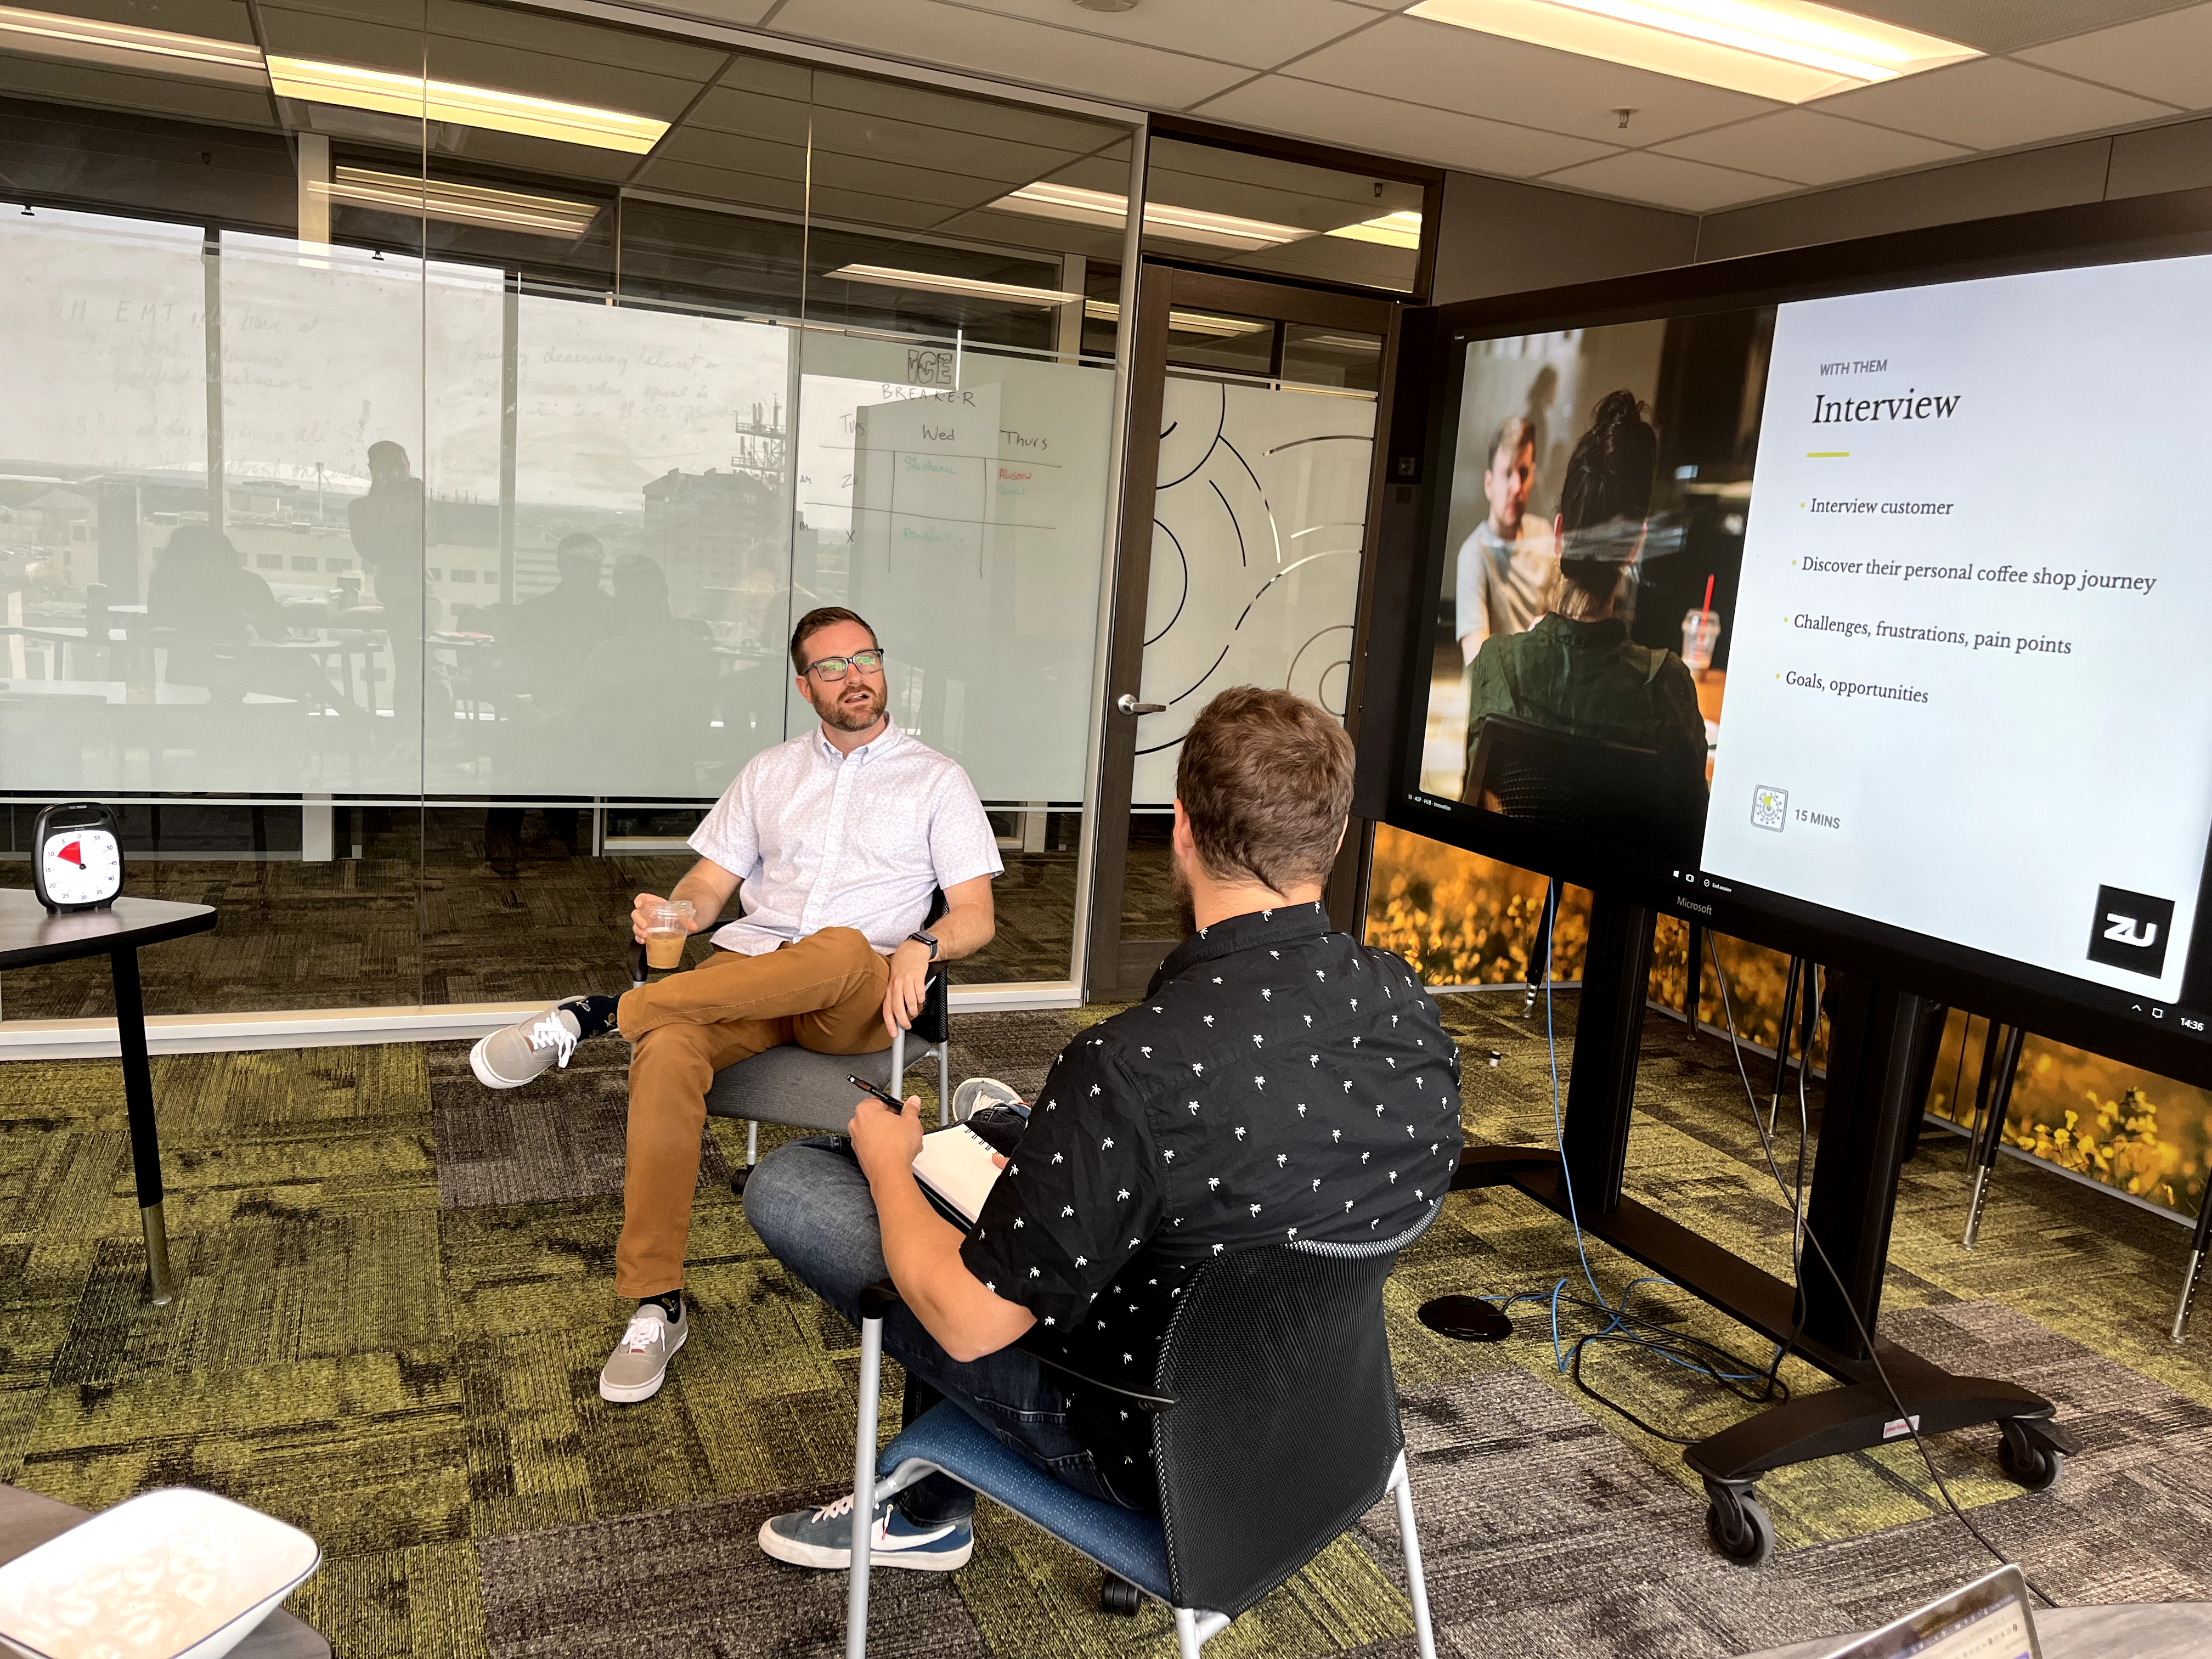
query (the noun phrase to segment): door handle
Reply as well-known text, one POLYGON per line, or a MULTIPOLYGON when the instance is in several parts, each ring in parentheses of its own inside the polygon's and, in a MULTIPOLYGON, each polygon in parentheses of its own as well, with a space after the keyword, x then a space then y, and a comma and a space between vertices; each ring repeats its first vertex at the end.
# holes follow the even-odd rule
POLYGON ((1125 715, 1135 716, 1164 712, 1167 705, 1158 703, 1139 702, 1133 693, 1123 692, 1115 701, 1115 707, 1118 712, 1125 715))

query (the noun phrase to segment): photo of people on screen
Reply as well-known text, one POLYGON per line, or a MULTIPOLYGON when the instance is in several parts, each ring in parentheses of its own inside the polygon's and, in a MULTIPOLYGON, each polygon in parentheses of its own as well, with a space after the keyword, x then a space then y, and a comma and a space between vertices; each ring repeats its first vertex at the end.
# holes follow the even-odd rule
POLYGON ((1464 799, 1508 816, 1535 817, 1560 828, 1609 837, 1624 832, 1693 854, 1703 822, 1706 743, 1695 683, 1680 655, 1633 642, 1615 609, 1616 596, 1645 551, 1658 452, 1658 437, 1633 392, 1618 389, 1604 397, 1570 456, 1553 530, 1556 581, 1548 608, 1524 631, 1492 634, 1480 647, 1471 665, 1464 799))
POLYGON ((1470 341, 1466 349, 1441 545, 1435 547, 1436 627, 1418 763, 1420 793, 1635 845, 1656 856, 1694 865, 1702 841, 1706 790, 1717 744, 1774 313, 1761 309, 1470 341))

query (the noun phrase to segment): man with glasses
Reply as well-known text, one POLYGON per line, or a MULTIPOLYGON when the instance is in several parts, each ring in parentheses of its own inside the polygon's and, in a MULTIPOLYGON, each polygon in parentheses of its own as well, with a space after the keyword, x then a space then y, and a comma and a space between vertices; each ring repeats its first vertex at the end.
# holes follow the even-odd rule
POLYGON ((568 1060, 577 1043, 613 1030, 632 1042, 623 1228, 617 1250, 617 1291, 640 1302, 599 1382, 602 1398, 627 1404, 653 1396, 690 1330, 680 1288, 708 1091, 716 1071, 781 1043, 837 1055, 882 1050, 921 1009, 930 963, 967 957, 989 942, 995 930, 990 882, 1003 868, 989 821, 963 769, 899 729, 887 716, 884 653, 870 625, 848 609, 824 606, 799 619, 790 647, 799 689, 821 718, 818 727, 753 757, 690 839, 702 857, 668 896, 637 894, 631 921, 641 941, 657 906, 688 900, 695 931, 714 925, 743 882, 744 914, 714 933, 715 951, 696 967, 623 994, 574 997, 481 1040, 471 1054, 476 1077, 489 1088, 517 1088, 568 1060), (941 888, 949 908, 924 931, 933 894, 941 888))

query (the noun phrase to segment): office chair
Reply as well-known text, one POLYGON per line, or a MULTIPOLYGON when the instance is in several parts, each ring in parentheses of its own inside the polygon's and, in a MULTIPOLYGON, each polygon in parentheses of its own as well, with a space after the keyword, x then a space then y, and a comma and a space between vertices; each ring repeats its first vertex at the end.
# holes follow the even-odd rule
MULTIPOLYGON (((858 1054, 822 1054, 793 1044, 778 1045, 718 1072, 706 1099, 709 1115, 747 1121, 746 1164, 732 1180, 732 1191, 741 1194, 758 1158, 759 1126, 763 1121, 842 1133, 852 1117, 856 1092, 847 1078, 856 1075, 898 1093, 909 1065, 933 1058, 937 1061, 940 1123, 950 1122, 949 1000, 948 963, 932 963, 926 979, 924 1003, 908 1030, 897 1034, 889 1049, 858 1054), (923 1046, 909 1053, 908 1036, 920 1037, 923 1046)), ((633 939, 629 959, 633 988, 647 982, 645 945, 633 939)), ((925 928, 939 921, 948 906, 940 890, 933 895, 925 928)))
POLYGON ((1693 778, 1654 750, 1571 734, 1511 716, 1492 714, 1482 717, 1468 764, 1462 799, 1472 805, 1494 797, 1497 809, 1508 817, 1526 819, 1600 842, 1641 846, 1658 855, 1694 863, 1702 842, 1705 801, 1701 770, 1693 778))
MULTIPOLYGON (((875 1443, 884 1318, 901 1300, 889 1279, 861 1292, 862 1347, 846 1655, 865 1659, 872 1519, 876 1502, 935 1471, 949 1474, 1049 1533, 1106 1569, 1109 1608, 1119 1581, 1171 1606, 1181 1659, 1198 1659, 1203 1644, 1313 1559, 1388 1492, 1395 1498, 1420 1659, 1436 1656, 1380 1292, 1405 1239, 1382 1246, 1275 1245, 1223 1256, 1203 1269, 1185 1289, 1149 1393, 1082 1377, 1152 1414, 1163 1513, 1158 1518, 1083 1495, 1033 1467, 949 1401, 932 1407, 878 1453, 875 1443)), ((1080 1376, 1041 1351, 1028 1350, 1053 1369, 1080 1376)))

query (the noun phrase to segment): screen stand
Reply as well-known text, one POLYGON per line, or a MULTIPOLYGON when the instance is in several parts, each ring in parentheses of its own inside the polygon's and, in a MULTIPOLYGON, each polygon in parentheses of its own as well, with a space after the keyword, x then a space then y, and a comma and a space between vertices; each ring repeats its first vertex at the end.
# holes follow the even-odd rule
POLYGON ((1832 1018, 1828 1075, 1807 1205, 1802 1304, 1795 1287, 1621 1192, 1654 922, 1650 910, 1600 893, 1594 899, 1561 1153, 1527 1147, 1467 1146, 1454 1188, 1510 1185, 1565 1216, 1572 1209, 1585 1231, 1841 1382, 1844 1388, 1798 1396, 1686 1449, 1686 1462, 1704 1481, 1711 1503, 1708 1533, 1723 1553, 1757 1565, 1771 1553, 1774 1531, 1757 1498, 1757 1478, 1774 1468, 1991 1422, 2003 1433, 2000 1462, 2011 1478, 2036 1491, 2053 1484, 2075 1444, 2049 1401, 2009 1382, 1956 1376, 1877 1338, 1872 1356, 1860 1331, 1875 1330, 1899 1171, 1922 1103, 1914 1088, 1942 1024, 1926 1000, 1840 972, 1826 975, 1832 1018), (1907 1406, 1913 1426, 1899 1419, 1881 1373, 1907 1406))

